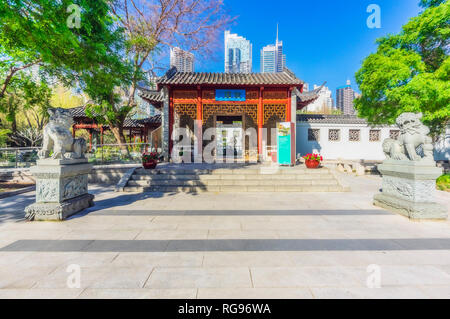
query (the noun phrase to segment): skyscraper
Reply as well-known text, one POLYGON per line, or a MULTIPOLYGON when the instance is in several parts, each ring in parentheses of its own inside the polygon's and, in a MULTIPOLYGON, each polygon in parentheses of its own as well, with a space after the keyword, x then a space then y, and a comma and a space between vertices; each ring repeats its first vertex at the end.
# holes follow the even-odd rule
MULTIPOLYGON (((321 113, 328 113, 332 111, 334 106, 331 89, 330 91, 328 87, 325 86, 320 89, 318 97, 315 101, 307 106, 306 111, 310 112, 321 113)), ((314 90, 315 90, 321 87, 320 86, 314 85, 314 90)))
POLYGON ((286 65, 286 57, 283 53, 283 42, 279 41, 278 34, 278 24, 277 27, 277 33, 275 45, 272 44, 264 47, 261 51, 261 73, 278 73, 283 71, 286 65))
POLYGON ((170 67, 176 67, 179 72, 194 72, 194 56, 191 52, 185 51, 177 47, 173 48, 171 48, 170 53, 170 67))
POLYGON ((243 37, 236 34, 231 34, 230 31, 225 31, 225 73, 252 73, 252 45, 249 40, 248 40, 243 37))
POLYGON ((354 107, 354 100, 356 97, 355 91, 352 89, 350 80, 347 80, 347 84, 345 86, 339 87, 337 88, 336 105, 337 109, 341 110, 342 111, 344 115, 353 115, 356 113, 354 107))

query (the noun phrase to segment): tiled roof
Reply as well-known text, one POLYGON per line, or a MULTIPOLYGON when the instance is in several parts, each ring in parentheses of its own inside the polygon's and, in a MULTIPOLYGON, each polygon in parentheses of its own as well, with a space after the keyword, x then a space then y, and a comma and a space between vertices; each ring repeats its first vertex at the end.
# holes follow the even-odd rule
POLYGON ((297 109, 300 110, 307 106, 308 105, 314 102, 319 96, 321 89, 325 86, 326 82, 323 85, 312 91, 301 93, 296 88, 295 91, 297 98, 298 96, 297 105, 297 109))
POLYGON ((77 107, 69 109, 73 117, 87 117, 86 113, 85 112, 85 107, 83 106, 79 106, 81 107, 77 107))
POLYGON ((299 86, 303 84, 304 82, 296 77, 293 73, 286 69, 284 72, 278 73, 252 73, 248 74, 236 73, 203 73, 191 72, 187 73, 181 72, 177 72, 176 68, 172 68, 162 77, 157 80, 157 84, 162 85, 198 85, 202 84, 217 85, 277 85, 275 84, 284 85, 292 85, 299 86))
MULTIPOLYGON (((129 118, 125 119, 124 123, 124 127, 127 128, 143 128, 145 124, 156 125, 160 125, 161 123, 161 115, 157 115, 155 116, 143 119, 131 119, 129 118)), ((69 109, 71 113, 74 118, 87 117, 84 105, 79 107, 69 109)), ((107 125, 104 126, 107 127, 107 125)))
POLYGON ((298 114, 297 117, 297 122, 310 123, 336 124, 367 124, 367 121, 356 116, 350 115, 332 115, 312 114, 298 114))
POLYGON ((140 124, 151 124, 160 125, 162 122, 162 118, 161 114, 159 114, 152 117, 138 120, 140 124))
POLYGON ((139 91, 138 95, 142 98, 146 100, 151 103, 163 103, 164 101, 164 97, 162 93, 163 92, 151 90, 145 88, 139 87, 139 91))

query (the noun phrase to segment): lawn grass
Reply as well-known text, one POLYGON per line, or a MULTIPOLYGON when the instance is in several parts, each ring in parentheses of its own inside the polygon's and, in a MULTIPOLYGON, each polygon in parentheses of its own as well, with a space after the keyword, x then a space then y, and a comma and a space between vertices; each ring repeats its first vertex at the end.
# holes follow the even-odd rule
POLYGON ((442 176, 437 180, 437 188, 438 190, 450 192, 450 174, 446 174, 442 176))

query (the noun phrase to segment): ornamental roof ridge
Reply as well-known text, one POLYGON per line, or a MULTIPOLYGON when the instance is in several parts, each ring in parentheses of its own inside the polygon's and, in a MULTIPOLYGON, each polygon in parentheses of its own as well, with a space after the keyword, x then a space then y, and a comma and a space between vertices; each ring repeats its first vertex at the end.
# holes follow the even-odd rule
POLYGON ((156 81, 158 85, 181 85, 185 84, 192 85, 199 85, 203 84, 216 85, 286 85, 299 86, 304 84, 304 82, 296 77, 294 73, 287 69, 279 73, 232 73, 210 72, 178 72, 175 67, 169 70, 165 75, 157 79, 156 81))

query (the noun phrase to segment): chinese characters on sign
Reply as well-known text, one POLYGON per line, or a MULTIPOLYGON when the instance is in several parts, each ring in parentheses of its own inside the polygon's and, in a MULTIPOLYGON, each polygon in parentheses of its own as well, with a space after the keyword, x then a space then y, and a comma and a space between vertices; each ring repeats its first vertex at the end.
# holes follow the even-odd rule
POLYGON ((246 90, 236 89, 216 89, 216 95, 215 97, 216 101, 240 101, 245 102, 246 100, 246 90))

